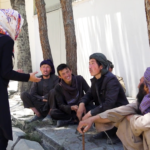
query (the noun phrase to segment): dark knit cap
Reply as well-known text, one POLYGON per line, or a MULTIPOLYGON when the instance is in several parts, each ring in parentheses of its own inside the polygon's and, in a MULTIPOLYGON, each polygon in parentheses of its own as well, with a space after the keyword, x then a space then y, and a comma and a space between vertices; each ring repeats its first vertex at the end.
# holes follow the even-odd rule
POLYGON ((102 76, 104 74, 108 71, 108 63, 107 59, 105 55, 101 53, 95 53, 91 55, 90 55, 89 59, 94 59, 101 63, 103 67, 103 69, 101 71, 102 76))
POLYGON ((48 60, 44 60, 40 63, 40 67, 45 64, 49 65, 51 68, 51 73, 49 74, 55 74, 55 69, 53 63, 50 59, 46 59, 48 60))

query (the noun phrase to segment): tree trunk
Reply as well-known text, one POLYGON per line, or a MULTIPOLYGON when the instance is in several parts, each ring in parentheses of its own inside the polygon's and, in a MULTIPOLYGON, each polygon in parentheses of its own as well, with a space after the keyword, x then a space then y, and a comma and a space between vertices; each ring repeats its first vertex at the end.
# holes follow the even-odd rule
MULTIPOLYGON (((20 13, 24 20, 24 24, 23 25, 21 31, 17 40, 18 53, 17 54, 17 67, 18 69, 22 69, 25 73, 31 73, 32 71, 31 58, 29 42, 28 31, 28 26, 26 17, 25 4, 25 0, 10 0, 12 8, 16 10, 20 13)), ((19 92, 28 91, 29 91, 31 86, 31 82, 19 82, 18 88, 19 92)))
POLYGON ((73 74, 77 75, 77 50, 76 50, 77 48, 75 32, 74 21, 72 6, 72 0, 60 0, 62 8, 63 19, 64 25, 65 34, 66 44, 66 55, 67 63, 70 67, 72 70, 73 74))
POLYGON ((148 31, 149 41, 149 45, 150 43, 150 0, 145 0, 145 8, 147 21, 148 31))
POLYGON ((45 7, 45 3, 44 0, 35 0, 35 4, 37 9, 38 20, 39 24, 39 29, 40 37, 41 45, 43 53, 43 58, 45 59, 49 59, 53 60, 52 57, 50 46, 48 38, 47 22, 46 13, 45 7))

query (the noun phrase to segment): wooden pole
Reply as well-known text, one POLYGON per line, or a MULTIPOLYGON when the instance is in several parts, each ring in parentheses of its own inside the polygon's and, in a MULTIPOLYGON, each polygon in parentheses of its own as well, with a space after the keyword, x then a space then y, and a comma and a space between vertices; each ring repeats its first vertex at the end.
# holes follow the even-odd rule
POLYGON ((82 140, 83 150, 85 150, 85 136, 83 132, 82 136, 82 140))

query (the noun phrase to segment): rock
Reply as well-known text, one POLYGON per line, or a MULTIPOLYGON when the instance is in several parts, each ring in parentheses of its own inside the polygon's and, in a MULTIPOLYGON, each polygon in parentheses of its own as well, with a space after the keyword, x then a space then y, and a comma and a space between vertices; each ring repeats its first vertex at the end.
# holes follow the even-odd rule
POLYGON ((8 91, 13 92, 17 92, 18 88, 18 81, 11 81, 9 82, 8 91))
POLYGON ((9 97, 15 93, 17 92, 13 90, 9 90, 8 93, 8 95, 9 97))
POLYGON ((44 150, 40 144, 36 142, 27 140, 21 139, 16 145, 14 148, 14 150, 44 150))
POLYGON ((23 129, 25 124, 25 120, 27 120, 31 118, 34 114, 32 110, 30 109, 24 108, 23 104, 22 106, 22 101, 14 100, 15 99, 11 99, 9 100, 10 104, 10 108, 12 121, 12 126, 17 126, 17 128, 19 124, 19 128, 23 129))
POLYGON ((18 88, 18 81, 10 81, 8 87, 8 94, 10 98, 13 94, 17 92, 18 88))
MULTIPOLYGON (((51 127, 36 128, 36 129, 42 137, 43 144, 42 145, 47 148, 47 150, 51 149, 54 150, 62 149, 65 150, 82 150, 82 136, 78 134, 75 134, 75 133, 77 126, 69 126, 65 127, 57 128, 54 126, 49 126, 51 127)), ((113 146, 114 146, 115 150, 123 150, 123 147, 121 142, 114 145, 109 145, 107 143, 107 139, 105 139, 97 140, 93 139, 93 135, 97 133, 96 132, 94 129, 90 129, 85 135, 85 149, 90 150, 96 149, 103 150, 113 150, 113 146)))
POLYGON ((26 135, 23 131, 18 128, 13 127, 13 141, 9 141, 8 144, 7 150, 12 150, 12 149, 20 139, 20 138, 25 136, 26 135))
POLYGON ((28 118, 30 115, 30 117, 34 115, 33 111, 30 109, 26 109, 22 108, 21 110, 17 110, 15 111, 14 109, 14 112, 10 113, 15 117, 21 120, 25 120, 24 119, 20 119, 21 118, 28 118))

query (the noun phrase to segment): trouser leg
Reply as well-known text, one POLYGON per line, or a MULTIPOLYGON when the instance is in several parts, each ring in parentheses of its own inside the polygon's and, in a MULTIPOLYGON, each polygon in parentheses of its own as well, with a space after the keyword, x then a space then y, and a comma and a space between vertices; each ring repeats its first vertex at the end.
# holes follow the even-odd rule
POLYGON ((111 137, 115 136, 117 131, 117 128, 115 127, 110 130, 107 130, 106 133, 111 137))
POLYGON ((53 89, 49 92, 48 97, 48 102, 50 109, 55 109, 56 108, 56 104, 54 94, 55 90, 53 89))
POLYGON ((27 92, 23 92, 22 94, 21 92, 21 98, 23 102, 25 108, 30 108, 34 107, 34 105, 32 101, 33 97, 28 93, 27 92))
POLYGON ((6 139, 3 133, 2 129, 0 129, 0 150, 6 150, 8 143, 8 139, 6 139))
POLYGON ((24 92, 21 94, 21 98, 23 102, 25 108, 36 108, 36 109, 40 114, 41 115, 44 117, 48 114, 49 108, 49 106, 47 102, 44 102, 39 100, 33 96, 26 92, 24 92))
POLYGON ((50 114, 52 118, 52 119, 59 120, 67 120, 71 119, 72 116, 65 113, 58 109, 52 109, 50 112, 50 114))

